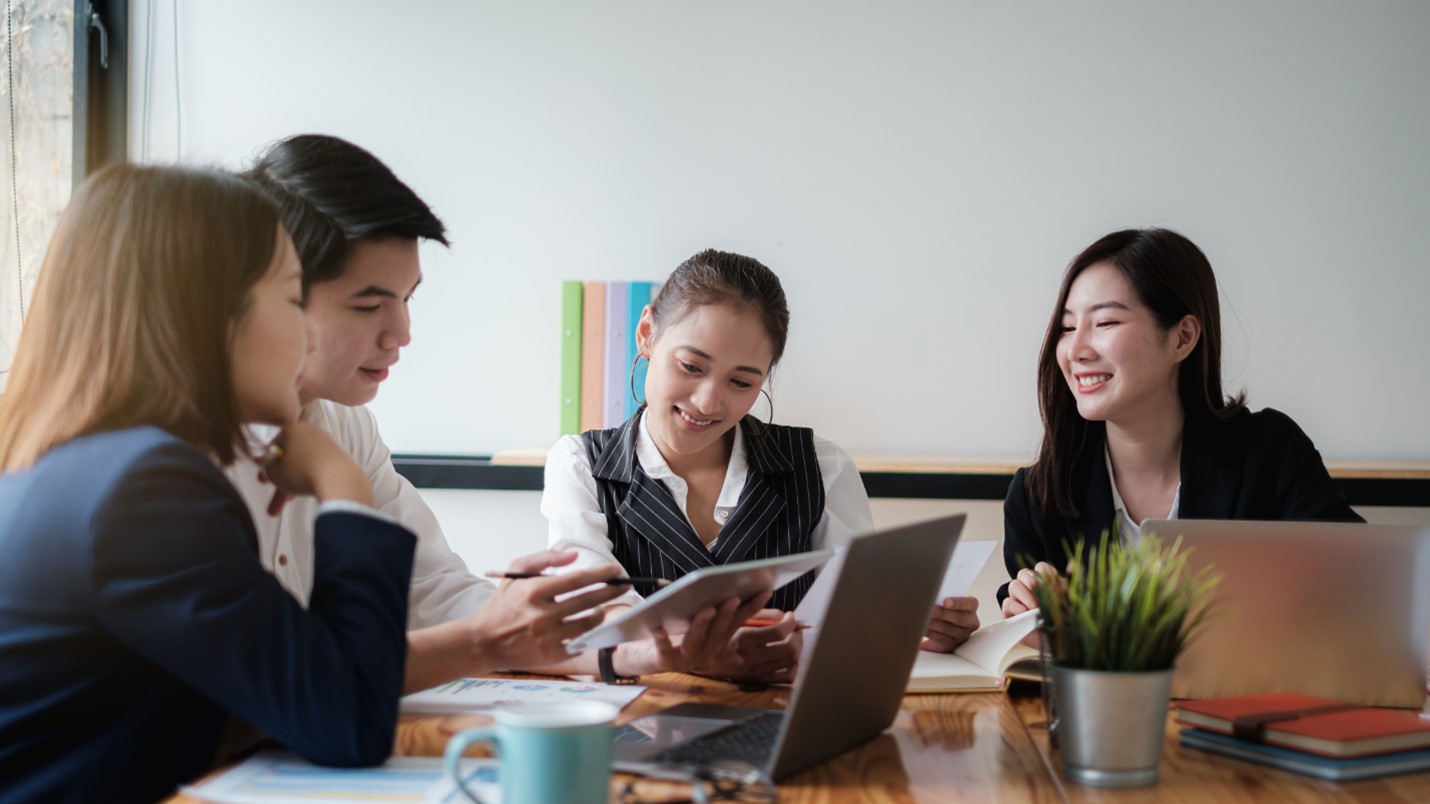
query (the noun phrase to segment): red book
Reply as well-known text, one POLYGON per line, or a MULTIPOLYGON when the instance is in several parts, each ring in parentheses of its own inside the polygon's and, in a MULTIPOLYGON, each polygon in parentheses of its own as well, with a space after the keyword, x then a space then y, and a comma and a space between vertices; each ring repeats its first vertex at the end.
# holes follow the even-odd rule
POLYGON ((1344 704, 1330 699, 1284 693, 1177 702, 1177 722, 1242 739, 1334 758, 1360 757, 1430 747, 1430 722, 1407 710, 1392 710, 1344 704))

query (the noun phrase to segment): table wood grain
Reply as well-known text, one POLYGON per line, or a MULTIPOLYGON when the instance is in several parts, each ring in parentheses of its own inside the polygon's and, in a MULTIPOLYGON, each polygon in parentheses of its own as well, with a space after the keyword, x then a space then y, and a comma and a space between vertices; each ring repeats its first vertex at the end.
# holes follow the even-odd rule
MULTIPOLYGON (((1012 696, 1002 693, 906 695, 892 727, 874 740, 779 784, 780 801, 792 804, 1004 802, 1011 804, 1055 802, 1157 802, 1235 804, 1242 802, 1430 802, 1430 772, 1347 783, 1333 783, 1178 746, 1177 727, 1169 713, 1158 785, 1122 790, 1078 786, 1064 779, 1057 752, 1049 749, 1043 704, 1031 684, 1012 696)), ((788 706, 788 688, 754 690, 682 673, 643 677, 647 691, 621 712, 620 723, 684 702, 780 708, 788 706)), ((397 756, 440 756, 452 734, 492 722, 486 715, 406 716, 398 724, 395 752, 397 756)), ((170 802, 198 804, 196 799, 176 795, 170 802)), ((616 774, 613 791, 623 783, 624 775, 616 774)))

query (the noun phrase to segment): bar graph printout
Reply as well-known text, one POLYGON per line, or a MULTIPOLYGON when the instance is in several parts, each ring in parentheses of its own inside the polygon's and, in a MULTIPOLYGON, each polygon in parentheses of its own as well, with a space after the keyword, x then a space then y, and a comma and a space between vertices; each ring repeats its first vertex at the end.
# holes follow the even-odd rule
POLYGON ((639 696, 646 688, 639 685, 612 685, 571 680, 560 681, 516 679, 468 678, 458 680, 421 692, 404 697, 401 701, 401 711, 408 713, 441 714, 480 712, 503 706, 511 706, 526 703, 547 703, 578 700, 592 700, 606 702, 622 708, 639 696))
MULTIPOLYGON (((387 802, 413 802, 419 804, 449 801, 465 801, 444 774, 441 759, 436 757, 393 757, 379 767, 358 769, 330 768, 314 765, 284 751, 263 751, 214 779, 181 790, 189 796, 220 804, 302 804, 346 802, 382 803, 387 802)), ((497 759, 471 759, 462 761, 467 783, 485 801, 500 802, 497 759)))

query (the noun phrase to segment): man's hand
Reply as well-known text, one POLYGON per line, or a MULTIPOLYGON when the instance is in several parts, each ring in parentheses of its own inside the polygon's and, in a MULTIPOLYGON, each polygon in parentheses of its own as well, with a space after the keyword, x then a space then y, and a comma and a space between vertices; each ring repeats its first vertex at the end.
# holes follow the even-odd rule
MULTIPOLYGON (((478 610, 459 622, 466 628, 471 652, 480 672, 537 667, 569 659, 563 644, 599 624, 604 616, 603 605, 630 590, 628 586, 601 583, 620 576, 621 568, 614 563, 598 567, 542 577, 504 581, 490 600, 478 610), (587 587, 591 590, 570 594, 587 587)), ((509 572, 534 573, 570 564, 577 553, 547 550, 516 559, 509 567, 509 572)))

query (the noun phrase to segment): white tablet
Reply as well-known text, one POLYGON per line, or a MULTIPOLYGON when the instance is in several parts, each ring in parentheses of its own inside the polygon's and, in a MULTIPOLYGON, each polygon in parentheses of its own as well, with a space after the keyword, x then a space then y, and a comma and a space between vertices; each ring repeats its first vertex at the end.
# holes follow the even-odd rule
POLYGON ((573 655, 651 636, 651 629, 662 624, 670 635, 684 633, 691 618, 703 608, 715 606, 732 597, 745 600, 764 591, 776 589, 823 565, 834 554, 831 549, 704 568, 688 574, 617 617, 568 642, 565 648, 573 655))

